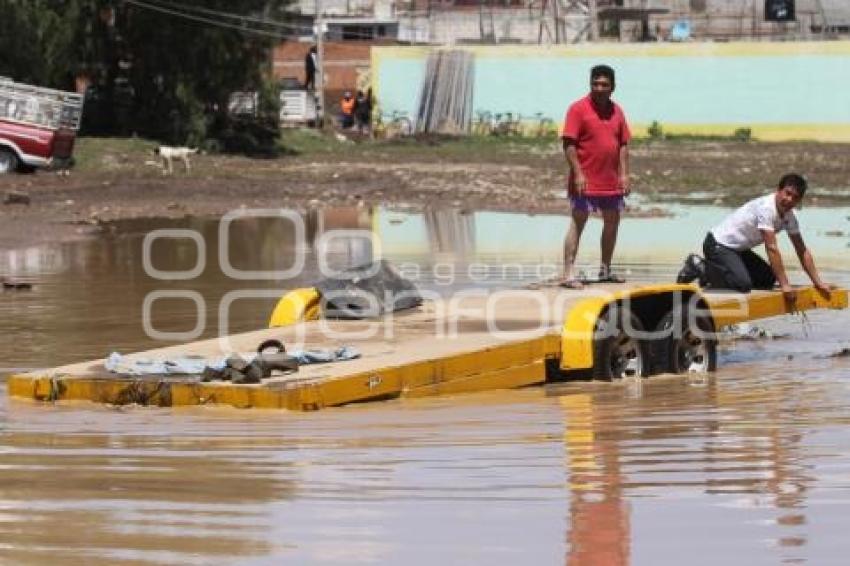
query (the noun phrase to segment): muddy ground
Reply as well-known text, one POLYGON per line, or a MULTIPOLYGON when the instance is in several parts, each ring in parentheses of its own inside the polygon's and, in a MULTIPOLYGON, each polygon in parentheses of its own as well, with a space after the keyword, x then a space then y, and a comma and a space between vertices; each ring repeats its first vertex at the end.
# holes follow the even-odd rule
MULTIPOLYGON (((178 217, 188 215, 219 215, 238 207, 282 207, 298 209, 358 203, 401 205, 416 208, 433 207, 567 213, 562 180, 566 169, 557 141, 495 138, 459 140, 442 139, 378 141, 365 140, 341 141, 337 135, 285 131, 283 140, 291 152, 273 160, 217 155, 194 155, 191 173, 175 162, 175 174, 164 176, 151 151, 155 144, 140 140, 112 139, 80 139, 76 152, 78 164, 68 177, 49 172, 0 176, 0 195, 15 191, 27 194, 30 204, 0 204, 0 248, 13 248, 83 236, 99 229, 110 220, 144 217, 178 217)), ((849 145, 803 142, 676 141, 635 142, 632 149, 633 191, 642 198, 634 200, 628 214, 643 216, 664 215, 666 205, 673 202, 735 205, 766 191, 787 171, 798 171, 808 176, 812 188, 807 203, 816 206, 850 205, 850 163, 847 159, 849 145)))

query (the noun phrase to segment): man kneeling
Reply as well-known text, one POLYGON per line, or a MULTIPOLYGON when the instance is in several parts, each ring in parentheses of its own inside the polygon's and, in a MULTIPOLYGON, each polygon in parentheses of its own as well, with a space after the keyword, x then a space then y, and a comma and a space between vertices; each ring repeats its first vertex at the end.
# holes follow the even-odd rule
POLYGON ((776 238, 778 232, 786 229, 802 266, 816 288, 823 293, 828 293, 832 287, 821 280, 810 252, 807 248, 801 235, 794 209, 801 201, 807 189, 805 178, 791 172, 782 177, 775 193, 751 200, 727 217, 723 222, 708 233, 702 245, 706 260, 706 276, 710 289, 728 289, 746 293, 754 289, 772 289, 777 282, 786 299, 794 300, 796 295, 788 281, 776 238), (764 242, 769 264, 751 250, 764 242))

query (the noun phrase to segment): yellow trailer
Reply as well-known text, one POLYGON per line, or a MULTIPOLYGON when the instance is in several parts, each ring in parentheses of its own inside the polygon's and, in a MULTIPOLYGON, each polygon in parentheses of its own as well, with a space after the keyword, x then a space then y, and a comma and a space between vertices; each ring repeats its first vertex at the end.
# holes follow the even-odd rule
POLYGON ((202 382, 199 376, 128 376, 108 372, 103 359, 8 377, 9 395, 42 401, 85 400, 104 403, 173 406, 220 404, 242 407, 312 410, 358 402, 459 393, 528 386, 577 375, 606 379, 646 377, 659 372, 712 371, 716 362, 715 330, 725 325, 819 308, 842 309, 848 306, 847 290, 835 290, 826 296, 809 287, 799 287, 796 301, 790 305, 778 291, 755 291, 749 294, 705 292, 692 285, 595 284, 582 291, 555 288, 472 291, 426 301, 419 307, 364 320, 329 320, 321 318, 320 297, 316 289, 299 289, 286 294, 278 304, 266 329, 131 354, 128 359, 171 359, 181 356, 217 357, 232 352, 251 352, 270 338, 308 349, 334 349, 344 345, 358 349, 360 358, 347 361, 301 366, 297 372, 275 375, 257 384, 236 384, 229 382, 202 382))

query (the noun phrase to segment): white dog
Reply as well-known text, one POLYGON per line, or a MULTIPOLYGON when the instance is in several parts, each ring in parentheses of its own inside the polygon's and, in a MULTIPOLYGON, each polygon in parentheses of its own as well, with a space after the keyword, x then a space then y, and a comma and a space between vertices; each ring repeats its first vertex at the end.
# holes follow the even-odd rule
POLYGON ((176 159, 182 160, 187 174, 191 169, 189 159, 190 155, 198 153, 198 148, 160 146, 154 149, 154 154, 160 157, 162 164, 162 170, 163 174, 173 174, 173 160, 176 159))

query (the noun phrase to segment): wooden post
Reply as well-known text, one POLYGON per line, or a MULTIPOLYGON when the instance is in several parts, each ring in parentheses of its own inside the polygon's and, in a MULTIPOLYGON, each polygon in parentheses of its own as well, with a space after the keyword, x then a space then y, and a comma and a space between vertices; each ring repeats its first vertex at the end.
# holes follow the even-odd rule
POLYGON ((325 110, 324 73, 325 52, 322 7, 322 0, 316 0, 316 14, 315 18, 316 32, 317 54, 315 85, 317 92, 317 98, 318 102, 317 115, 319 126, 324 127, 326 114, 325 110))

